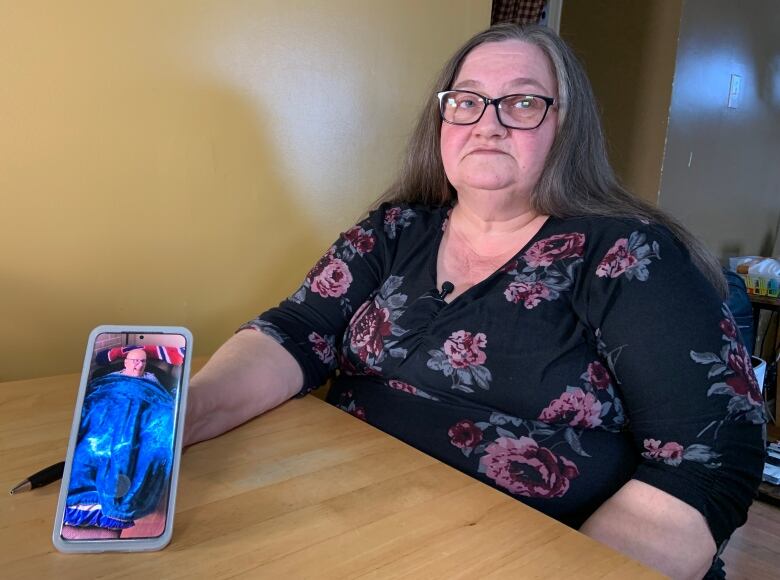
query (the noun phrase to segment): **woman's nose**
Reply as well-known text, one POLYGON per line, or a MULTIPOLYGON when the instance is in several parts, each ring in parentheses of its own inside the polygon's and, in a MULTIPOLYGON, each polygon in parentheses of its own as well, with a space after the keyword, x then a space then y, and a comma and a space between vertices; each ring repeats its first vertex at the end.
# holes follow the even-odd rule
POLYGON ((507 128, 502 125, 498 118, 498 111, 496 105, 491 103, 487 107, 479 121, 475 125, 475 134, 486 137, 495 136, 502 136, 506 134, 507 128))

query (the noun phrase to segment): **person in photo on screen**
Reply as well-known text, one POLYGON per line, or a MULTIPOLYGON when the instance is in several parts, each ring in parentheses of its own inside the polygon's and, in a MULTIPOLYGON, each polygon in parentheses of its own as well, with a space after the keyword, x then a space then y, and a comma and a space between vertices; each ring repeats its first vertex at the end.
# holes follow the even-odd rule
MULTIPOLYGON (((154 374, 145 370, 147 357, 143 347, 126 352, 123 370, 94 378, 87 387, 78 437, 73 459, 62 536, 67 539, 107 539, 120 537, 122 531, 133 527, 137 520, 155 512, 169 483, 173 458, 174 396, 165 389, 154 374)), ((163 519, 158 534, 162 532, 163 519)))
POLYGON ((124 359, 124 369, 112 374, 120 374, 126 376, 138 378, 142 378, 162 386, 154 373, 146 372, 147 354, 143 348, 138 348, 128 352, 124 359))

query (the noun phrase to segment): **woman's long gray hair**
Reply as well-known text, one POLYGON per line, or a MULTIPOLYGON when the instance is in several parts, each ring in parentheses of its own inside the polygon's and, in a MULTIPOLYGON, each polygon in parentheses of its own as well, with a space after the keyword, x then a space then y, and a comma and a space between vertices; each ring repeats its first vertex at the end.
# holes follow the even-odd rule
MULTIPOLYGON (((558 124, 557 133, 542 173, 531 198, 532 207, 538 212, 561 218, 580 216, 608 216, 636 218, 664 225, 688 248, 693 262, 723 297, 727 296, 727 286, 718 261, 711 252, 676 220, 659 209, 630 193, 620 185, 609 163, 596 102, 588 78, 574 53, 556 34, 545 27, 533 25, 523 26, 505 24, 495 26, 472 37, 446 64, 436 82, 435 92, 450 89, 466 56, 476 47, 484 43, 517 40, 535 45, 543 51, 549 59, 556 75, 558 90, 558 124)), ((457 198, 457 194, 446 178, 440 152, 440 138, 441 122, 437 100, 431 97, 422 112, 409 142, 402 169, 396 181, 377 202, 402 202, 441 205, 450 203, 457 198)))

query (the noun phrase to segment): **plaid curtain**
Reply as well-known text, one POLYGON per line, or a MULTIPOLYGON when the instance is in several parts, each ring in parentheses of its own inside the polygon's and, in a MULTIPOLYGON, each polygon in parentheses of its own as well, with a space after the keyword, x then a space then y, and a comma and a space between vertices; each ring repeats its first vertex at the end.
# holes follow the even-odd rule
POLYGON ((537 24, 540 20, 547 0, 493 0, 492 4, 491 25, 503 23, 528 24, 537 24))

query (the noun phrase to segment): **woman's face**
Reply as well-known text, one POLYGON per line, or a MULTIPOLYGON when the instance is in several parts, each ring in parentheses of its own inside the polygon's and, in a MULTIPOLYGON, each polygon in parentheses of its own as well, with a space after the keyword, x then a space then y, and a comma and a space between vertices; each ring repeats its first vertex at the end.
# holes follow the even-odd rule
MULTIPOLYGON (((453 125, 442 122, 441 133, 441 151, 445 172, 450 182, 459 194, 470 193, 487 194, 495 192, 528 199, 540 176, 555 136, 557 124, 557 108, 550 108, 542 124, 534 130, 508 129, 499 123, 495 106, 489 105, 478 123, 471 125, 453 125)), ((451 88, 472 91, 490 98, 496 98, 509 94, 534 94, 557 98, 557 86, 550 62, 543 52, 534 45, 514 40, 481 44, 468 54, 451 88)))

